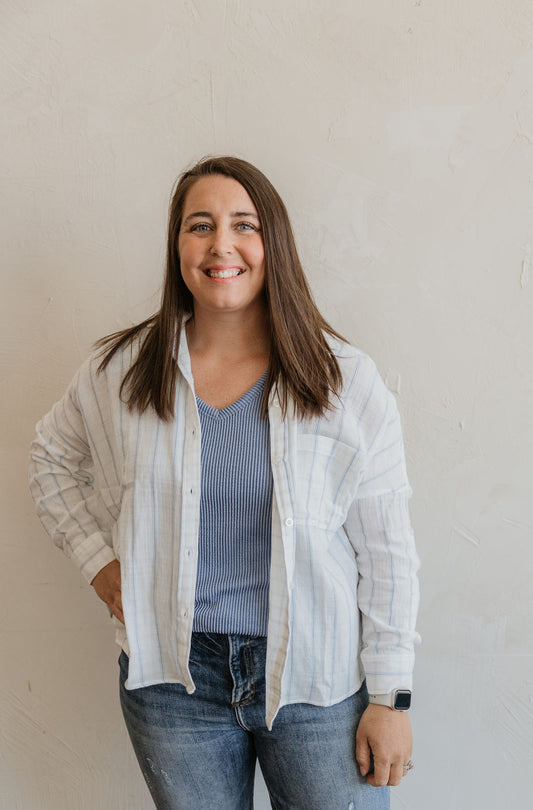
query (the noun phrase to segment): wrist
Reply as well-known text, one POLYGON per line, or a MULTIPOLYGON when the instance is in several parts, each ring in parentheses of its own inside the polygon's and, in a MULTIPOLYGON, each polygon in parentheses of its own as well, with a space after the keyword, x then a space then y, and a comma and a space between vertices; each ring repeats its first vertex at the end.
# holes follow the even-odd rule
POLYGON ((386 693, 369 693, 369 703, 375 705, 379 705, 387 707, 392 710, 405 712, 408 711, 411 705, 411 700, 412 694, 410 689, 398 688, 386 693))

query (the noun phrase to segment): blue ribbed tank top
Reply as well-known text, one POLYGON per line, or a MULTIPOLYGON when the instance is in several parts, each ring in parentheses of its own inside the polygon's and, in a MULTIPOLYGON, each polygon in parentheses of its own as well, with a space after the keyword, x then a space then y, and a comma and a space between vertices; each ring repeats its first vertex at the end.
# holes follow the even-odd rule
POLYGON ((240 399, 223 410, 212 408, 197 397, 201 428, 201 484, 198 563, 193 630, 197 632, 234 633, 267 636, 272 503, 273 486, 270 459, 269 422, 262 418, 261 412, 266 374, 240 399))

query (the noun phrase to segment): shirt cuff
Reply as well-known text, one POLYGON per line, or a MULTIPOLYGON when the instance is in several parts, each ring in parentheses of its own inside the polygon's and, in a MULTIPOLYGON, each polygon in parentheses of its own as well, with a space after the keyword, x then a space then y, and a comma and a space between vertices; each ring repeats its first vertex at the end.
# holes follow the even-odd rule
POLYGON ((414 655, 404 655, 396 657, 386 656, 364 660, 363 664, 366 678, 367 689, 370 694, 387 694, 398 688, 412 689, 414 660, 414 655))
POLYGON ((117 558, 112 548, 106 541, 103 534, 98 532, 86 538, 80 543, 75 548, 72 555, 73 560, 79 568, 82 575, 86 581, 90 584, 96 575, 108 564, 117 558))

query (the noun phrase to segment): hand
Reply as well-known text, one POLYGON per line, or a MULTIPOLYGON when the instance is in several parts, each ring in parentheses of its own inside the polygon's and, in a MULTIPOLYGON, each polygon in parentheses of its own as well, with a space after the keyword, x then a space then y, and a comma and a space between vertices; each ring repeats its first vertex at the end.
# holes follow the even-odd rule
POLYGON ((121 572, 119 560, 114 560, 101 569, 91 582, 92 586, 101 600, 105 602, 112 614, 116 616, 124 624, 124 618, 122 609, 121 590, 121 572))
POLYGON ((367 782, 373 786, 398 785, 403 777, 407 772, 403 768, 410 760, 412 752, 412 735, 410 722, 407 712, 396 711, 386 706, 369 704, 361 718, 356 735, 356 757, 362 776, 367 778, 367 782), (371 751, 373 756, 374 764, 373 772, 369 773, 371 751))

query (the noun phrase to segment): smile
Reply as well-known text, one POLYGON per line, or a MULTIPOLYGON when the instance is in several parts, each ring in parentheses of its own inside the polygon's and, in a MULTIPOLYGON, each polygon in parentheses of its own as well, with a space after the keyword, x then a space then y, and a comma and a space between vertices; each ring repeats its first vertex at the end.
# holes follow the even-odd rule
POLYGON ((204 271, 207 276, 214 279, 222 279, 233 278, 238 276, 244 273, 244 269, 236 267, 232 267, 230 268, 208 268, 204 271))

